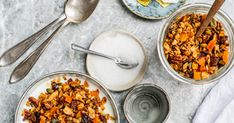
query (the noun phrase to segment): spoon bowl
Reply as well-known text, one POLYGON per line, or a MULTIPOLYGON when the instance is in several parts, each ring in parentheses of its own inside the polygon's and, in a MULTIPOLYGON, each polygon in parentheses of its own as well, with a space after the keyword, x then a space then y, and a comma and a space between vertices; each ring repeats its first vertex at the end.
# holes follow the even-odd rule
POLYGON ((127 60, 126 58, 122 57, 119 57, 115 58, 115 63, 120 67, 126 69, 131 69, 136 67, 140 64, 136 61, 135 62, 133 61, 127 60))
POLYGON ((66 16, 68 21, 75 23, 80 23, 84 21, 92 14, 96 7, 99 2, 99 0, 68 0, 65 6, 65 14, 66 16))

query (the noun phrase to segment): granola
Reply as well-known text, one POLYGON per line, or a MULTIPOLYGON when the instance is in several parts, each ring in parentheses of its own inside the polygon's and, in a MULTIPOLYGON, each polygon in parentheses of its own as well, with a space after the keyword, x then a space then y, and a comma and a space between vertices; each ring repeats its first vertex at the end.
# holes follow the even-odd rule
POLYGON ((216 73, 221 68, 228 63, 229 51, 229 45, 228 38, 222 25, 220 22, 214 19, 212 21, 201 36, 195 37, 196 33, 201 25, 201 23, 205 20, 206 16, 205 14, 187 14, 187 15, 177 18, 175 22, 170 25, 169 29, 163 44, 164 50, 165 55, 168 61, 172 68, 176 71, 182 76, 189 78, 195 79, 196 80, 200 80, 205 79, 216 73))
POLYGON ((82 85, 79 79, 74 80, 70 79, 67 80, 64 76, 66 83, 61 83, 59 79, 51 81, 51 88, 47 88, 45 93, 41 93, 38 99, 34 97, 30 97, 26 105, 31 108, 29 110, 25 109, 22 113, 23 119, 25 121, 29 121, 29 123, 106 123, 110 120, 114 120, 114 117, 109 114, 105 114, 104 112, 107 99, 106 97, 100 98, 98 89, 92 91, 88 89, 89 85, 86 80, 82 85))

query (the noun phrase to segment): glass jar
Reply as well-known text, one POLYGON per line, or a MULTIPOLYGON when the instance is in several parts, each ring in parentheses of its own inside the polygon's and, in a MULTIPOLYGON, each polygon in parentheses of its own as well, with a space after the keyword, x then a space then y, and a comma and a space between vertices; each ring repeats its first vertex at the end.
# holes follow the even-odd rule
POLYGON ((130 91, 125 99, 124 104, 124 113, 129 123, 144 123, 142 122, 149 123, 162 123, 166 122, 169 116, 170 112, 170 101, 169 97, 163 89, 153 84, 148 83, 146 84, 142 84, 138 85, 135 87, 130 91))
POLYGON ((165 23, 162 27, 158 36, 157 48, 160 60, 161 60, 162 64, 164 67, 169 73, 171 75, 176 79, 182 82, 193 84, 205 84, 214 82, 218 80, 228 73, 232 67, 234 62, 233 63, 234 51, 234 24, 232 20, 224 11, 220 10, 217 13, 214 18, 222 23, 223 26, 227 36, 228 36, 229 46, 229 60, 228 64, 227 64, 218 70, 218 72, 210 76, 209 78, 197 81, 193 79, 184 77, 180 75, 179 74, 179 73, 172 68, 166 58, 164 52, 164 48, 163 46, 164 40, 168 31, 169 26, 176 20, 176 18, 183 16, 187 14, 195 13, 200 14, 207 14, 211 6, 210 4, 202 3, 191 3, 193 4, 188 4, 184 6, 171 15, 171 16, 165 23))

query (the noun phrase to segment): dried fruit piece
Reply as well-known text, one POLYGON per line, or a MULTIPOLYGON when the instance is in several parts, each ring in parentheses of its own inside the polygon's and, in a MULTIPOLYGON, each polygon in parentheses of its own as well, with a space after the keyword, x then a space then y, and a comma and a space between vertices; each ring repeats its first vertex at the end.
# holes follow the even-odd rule
POLYGON ((69 103, 73 102, 72 101, 72 97, 68 96, 67 94, 65 97, 65 101, 69 103))
POLYGON ((92 119, 86 114, 82 114, 82 118, 81 123, 92 123, 92 119))
POLYGON ((183 41, 187 41, 189 37, 188 34, 184 33, 181 33, 180 36, 180 41, 185 42, 183 41))
POLYGON ((91 96, 98 97, 99 95, 99 90, 98 89, 95 91, 91 91, 90 95, 91 93, 91 96))
POLYGON ((198 68, 198 64, 194 62, 192 64, 192 69, 197 70, 198 68))
POLYGON ((205 66, 206 61, 205 57, 201 57, 200 59, 199 57, 198 64, 201 66, 205 66))
POLYGON ((207 71, 207 67, 205 66, 200 66, 199 70, 202 72, 207 71))
POLYGON ((197 80, 201 80, 201 72, 199 72, 195 71, 194 74, 194 79, 197 80))
POLYGON ((229 53, 226 49, 226 51, 224 51, 222 58, 225 64, 229 63, 228 62, 229 53))
POLYGON ((215 46, 216 46, 217 40, 217 34, 214 34, 213 39, 208 43, 207 47, 208 51, 212 51, 215 46))
POLYGON ((40 123, 46 123, 46 118, 44 116, 40 116, 40 123))
POLYGON ((102 122, 107 122, 107 121, 105 117, 106 116, 102 116, 101 114, 100 119, 102 122))
POLYGON ((46 118, 51 118, 51 116, 53 116, 56 112, 58 109, 57 107, 54 107, 52 108, 48 111, 45 113, 44 112, 44 116, 48 117, 46 118))
POLYGON ((91 121, 94 123, 100 123, 100 121, 101 117, 100 119, 97 117, 96 117, 91 121))
POLYGON ((219 62, 219 57, 213 56, 211 56, 210 59, 210 66, 217 66, 219 62))
POLYGON ((87 81, 84 81, 84 85, 85 87, 89 87, 89 85, 87 81))

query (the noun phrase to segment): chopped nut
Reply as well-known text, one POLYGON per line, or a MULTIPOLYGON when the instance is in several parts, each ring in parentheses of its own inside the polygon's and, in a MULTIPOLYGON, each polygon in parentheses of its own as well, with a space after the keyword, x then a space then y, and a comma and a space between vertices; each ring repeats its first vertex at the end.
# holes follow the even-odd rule
POLYGON ((207 46, 207 44, 203 43, 202 42, 201 47, 202 47, 206 48, 207 46))
POLYGON ((65 108, 63 110, 64 113, 68 115, 73 116, 74 114, 72 109, 67 106, 65 106, 65 108))
POLYGON ((57 97, 58 95, 58 91, 56 91, 52 93, 49 97, 47 101, 51 101, 57 97))
POLYGON ((186 62, 183 66, 183 71, 186 72, 188 67, 188 62, 186 62))
POLYGON ((209 73, 205 72, 203 72, 201 73, 202 79, 205 79, 209 77, 209 73))
POLYGON ((39 101, 35 98, 33 97, 29 97, 29 101, 36 107, 39 105, 39 101))
POLYGON ((50 104, 46 102, 47 103, 44 103, 45 108, 47 109, 51 109, 52 108, 52 104, 51 106, 50 104))

